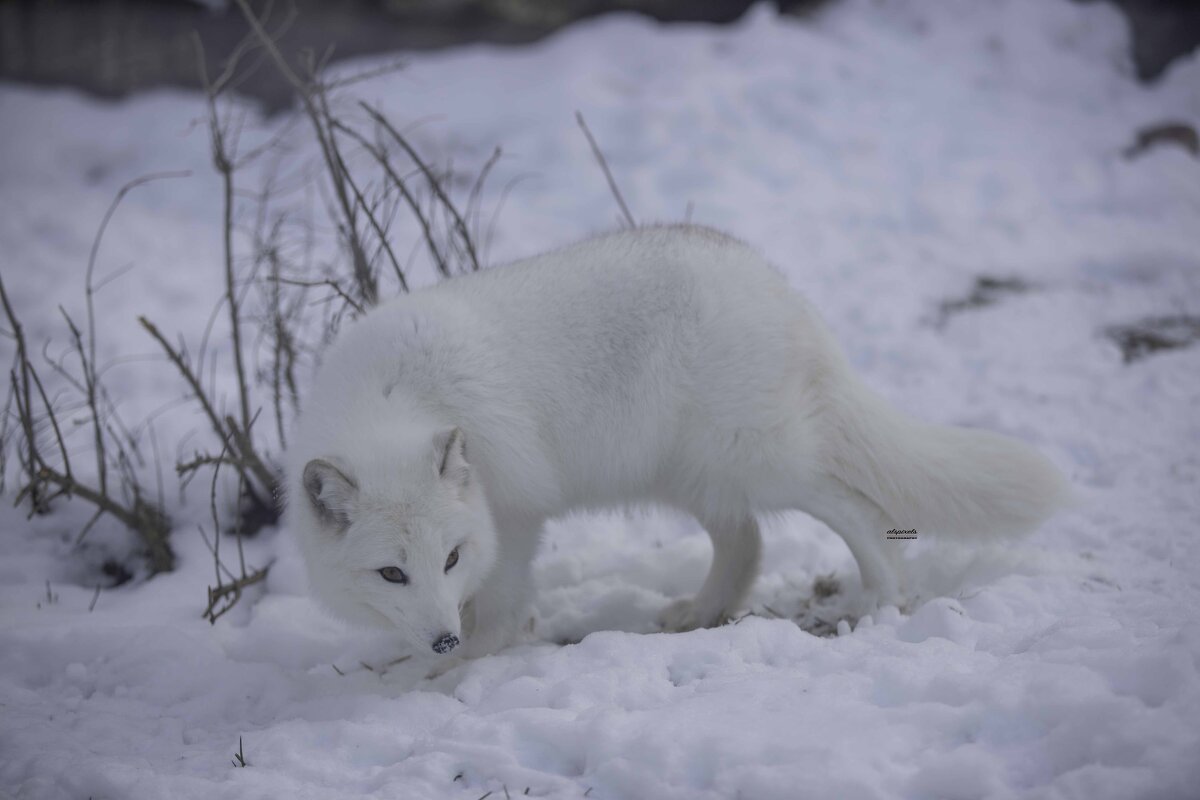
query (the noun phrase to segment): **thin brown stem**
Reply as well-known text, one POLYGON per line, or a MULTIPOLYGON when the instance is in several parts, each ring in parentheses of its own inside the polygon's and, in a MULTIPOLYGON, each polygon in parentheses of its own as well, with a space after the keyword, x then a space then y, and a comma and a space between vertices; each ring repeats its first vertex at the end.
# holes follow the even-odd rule
POLYGON ((118 207, 126 195, 135 188, 157 180, 191 176, 190 170, 153 173, 136 178, 121 187, 107 209, 91 246, 85 276, 85 288, 87 339, 85 352, 78 330, 75 330, 75 337, 78 344, 88 404, 92 418, 99 488, 102 493, 107 491, 107 460, 96 394, 98 382, 96 372, 96 341, 94 297, 97 290, 93 283, 96 261, 104 234, 118 207))
MULTIPOLYGON (((324 90, 318 83, 301 79, 288 63, 273 38, 269 35, 253 12, 247 0, 235 0, 254 33, 274 62, 279 71, 298 93, 311 123, 331 181, 344 222, 352 233, 355 229, 355 213, 346 191, 344 175, 338 166, 335 143, 324 124, 318 98, 324 90)), ((363 300, 368 304, 374 304, 378 297, 378 290, 363 249, 355 234, 347 237, 351 251, 353 272, 363 300)))
POLYGON ((634 219, 620 192, 616 182, 609 168, 606 160, 600 148, 588 127, 581 112, 576 111, 576 119, 588 142, 596 159, 604 174, 611 192, 619 206, 625 220, 630 228, 636 228, 637 224, 634 219))
POLYGON ((328 279, 309 281, 279 277, 275 277, 270 279, 278 283, 309 288, 326 286, 332 289, 345 303, 353 308, 356 313, 361 314, 366 310, 350 296, 340 285, 336 280, 328 279))
POLYGON ((385 151, 370 143, 363 135, 334 119, 333 127, 344 132, 359 142, 384 170, 403 198, 421 227, 423 236, 435 265, 441 275, 447 278, 453 276, 447 260, 437 245, 430 221, 422 209, 419 202, 409 189, 405 180, 392 167, 385 151))
MULTIPOLYGON (((335 151, 339 167, 354 196, 356 203, 362 210, 375 233, 382 248, 386 253, 397 277, 402 291, 407 293, 409 289, 406 277, 388 241, 388 237, 378 221, 377 217, 367 203, 362 193, 354 181, 341 156, 340 151, 335 151)), ((327 117, 327 124, 332 127, 335 123, 332 117, 327 117)), ((331 139, 335 138, 331 130, 331 139)))
POLYGON ((384 128, 420 169, 443 207, 451 216, 462 243, 467 252, 472 270, 476 271, 480 270, 480 264, 471 235, 462 216, 448 196, 443 190, 440 181, 407 140, 387 119, 382 113, 363 101, 358 104, 379 124, 384 128))
POLYGON ((271 565, 268 565, 249 574, 208 590, 208 604, 202 616, 213 624, 222 616, 234 607, 241 598, 243 591, 247 588, 262 581, 266 578, 271 565))
POLYGON ((211 404, 196 375, 185 360, 181 352, 177 350, 170 344, 156 326, 143 316, 139 316, 138 320, 141 325, 160 345, 170 360, 176 367, 187 383, 194 397, 200 404, 214 431, 221 441, 225 441, 229 435, 215 410, 211 404))
POLYGON ((26 447, 25 463, 30 479, 27 487, 33 511, 41 514, 47 509, 34 473, 37 464, 40 460, 33 423, 32 408, 32 391, 30 374, 33 368, 29 358, 23 330, 9 300, 2 278, 0 281, 0 299, 17 344, 16 367, 11 374, 13 390, 26 447))

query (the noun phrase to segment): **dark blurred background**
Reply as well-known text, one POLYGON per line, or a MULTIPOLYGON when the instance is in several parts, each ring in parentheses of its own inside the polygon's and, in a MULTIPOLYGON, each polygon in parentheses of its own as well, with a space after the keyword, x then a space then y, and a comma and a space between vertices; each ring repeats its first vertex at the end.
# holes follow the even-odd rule
MULTIPOLYGON (((203 84, 197 65, 197 36, 203 47, 210 73, 214 73, 247 33, 246 22, 232 0, 0 0, 0 78, 42 85, 72 86, 104 97, 120 97, 131 92, 161 86, 198 88, 203 84)), ((754 3, 744 0, 345 0, 251 0, 252 6, 273 25, 285 53, 310 52, 329 61, 373 54, 430 49, 475 42, 514 44, 535 41, 577 20, 617 11, 632 11, 660 21, 728 23, 736 20, 754 3)), ((1139 80, 1155 81, 1175 58, 1192 51, 1200 41, 1200 3, 1195 0, 1076 0, 1080 2, 1112 2, 1123 12, 1131 28, 1132 58, 1139 80)), ((269 113, 288 106, 290 93, 275 70, 262 69, 245 77, 237 90, 259 101, 269 113)), ((813 13, 839 0, 775 0, 782 12, 800 15, 813 13)))

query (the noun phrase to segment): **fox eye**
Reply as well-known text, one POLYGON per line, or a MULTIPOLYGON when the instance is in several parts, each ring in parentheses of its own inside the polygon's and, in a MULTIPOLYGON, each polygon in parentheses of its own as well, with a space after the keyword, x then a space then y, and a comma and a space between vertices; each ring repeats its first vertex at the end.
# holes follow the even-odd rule
POLYGON ((457 546, 450 552, 445 565, 444 572, 448 573, 458 562, 459 558, 459 547, 457 546))
POLYGON ((377 570, 383 579, 389 582, 404 585, 408 584, 408 578, 405 572, 400 568, 393 566, 389 566, 377 570))

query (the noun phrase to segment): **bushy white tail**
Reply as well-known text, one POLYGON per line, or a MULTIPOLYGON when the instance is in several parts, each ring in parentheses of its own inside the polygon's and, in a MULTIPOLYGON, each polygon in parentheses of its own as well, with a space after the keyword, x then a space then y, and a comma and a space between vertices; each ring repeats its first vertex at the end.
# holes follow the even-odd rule
POLYGON ((979 539, 1016 535, 1030 531, 1067 502, 1068 486, 1060 471, 1047 459, 1025 443, 988 432, 925 424, 910 418, 890 406, 849 374, 831 408, 836 423, 826 451, 834 475, 875 502, 899 528, 962 539, 979 539))

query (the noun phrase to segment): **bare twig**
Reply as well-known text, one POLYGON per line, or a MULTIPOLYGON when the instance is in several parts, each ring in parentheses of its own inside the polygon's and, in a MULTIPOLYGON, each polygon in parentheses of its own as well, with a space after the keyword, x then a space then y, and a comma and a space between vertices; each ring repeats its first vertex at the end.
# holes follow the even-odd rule
MULTIPOLYGON (((270 273, 267 280, 268 327, 271 344, 270 382, 277 437, 281 448, 286 449, 284 406, 284 386, 289 390, 293 411, 298 407, 298 395, 295 378, 296 350, 295 335, 292 328, 296 306, 285 312, 282 287, 279 281, 281 266, 278 248, 272 243, 266 250, 265 256, 270 264, 270 273)), ((272 237, 278 234, 278 225, 272 228, 272 237)))
MULTIPOLYGON (((244 430, 238 427, 231 416, 226 416, 226 422, 235 448, 240 458, 246 465, 249 471, 258 481, 261 487, 269 494, 273 494, 276 488, 277 478, 258 456, 254 449, 250 434, 255 418, 250 419, 250 427, 244 430)), ((244 471, 240 471, 243 478, 248 478, 244 471)))
POLYGON ((430 221, 404 179, 392 167, 385 150, 371 143, 359 132, 334 119, 332 124, 335 129, 343 132, 355 139, 376 161, 390 179, 403 198, 422 229, 423 236, 435 265, 441 275, 448 278, 452 274, 445 256, 438 247, 430 221))
MULTIPOLYGON (((208 121, 211 154, 214 167, 220 176, 222 185, 222 239, 225 291, 225 301, 228 308, 242 428, 249 427, 250 411, 249 391, 246 377, 234 262, 233 233, 235 152, 227 137, 228 133, 217 107, 217 93, 209 83, 202 44, 197 35, 196 40, 200 76, 205 86, 209 112, 208 121)), ((236 50, 227 63, 226 74, 231 74, 236 68, 240 52, 236 50)))
POLYGON ((363 300, 368 304, 374 304, 378 297, 378 289, 363 248, 356 234, 354 205, 349 198, 335 143, 324 121, 318 98, 326 91, 316 80, 305 81, 293 70, 271 36, 263 27, 246 0, 235 0, 255 35, 275 64, 280 73, 298 93, 312 126, 334 190, 340 211, 348 233, 347 241, 351 251, 353 272, 363 300))
POLYGON ((35 474, 36 466, 40 460, 35 432, 33 426, 32 403, 33 367, 29 357, 23 330, 11 305, 2 280, 0 278, 0 298, 16 342, 16 367, 11 374, 13 397, 17 404, 19 420, 26 444, 26 455, 23 460, 29 476, 26 491, 30 498, 32 511, 36 513, 44 513, 48 508, 35 474))
POLYGON ((485 236, 483 242, 485 253, 490 255, 492 243, 494 239, 496 225, 506 202, 509 196, 520 182, 534 176, 531 172, 512 177, 505 185, 495 208, 490 216, 485 236))
POLYGON ((202 616, 213 624, 237 604, 246 588, 264 580, 272 563, 247 574, 241 543, 240 524, 235 527, 238 537, 239 575, 235 577, 223 562, 220 556, 220 531, 221 527, 217 499, 217 489, 221 463, 225 463, 226 450, 223 449, 214 466, 210 488, 210 514, 213 521, 214 540, 210 543, 201 525, 200 531, 213 556, 216 585, 208 588, 208 601, 202 616), (222 572, 229 578, 229 582, 222 581, 222 572))
MULTIPOLYGON (((221 576, 221 571, 224 565, 221 560, 219 551, 220 547, 220 535, 221 527, 217 499, 217 490, 219 479, 221 462, 228 448, 228 444, 226 444, 214 466, 212 473, 210 487, 210 513, 213 524, 214 536, 212 551, 217 588, 220 589, 222 585, 221 576)), ((209 609, 211 611, 212 588, 209 593, 210 600, 209 609)), ((215 622, 215 617, 210 621, 215 622)))
MULTIPOLYGON (((211 401, 182 353, 169 343, 155 325, 144 317, 139 317, 139 322, 159 344, 185 380, 195 398, 199 403, 214 432, 231 455, 221 456, 208 462, 213 464, 228 463, 236 468, 238 472, 246 481, 246 487, 252 498, 261 508, 269 508, 268 503, 260 498, 260 493, 270 497, 275 493, 277 478, 255 449, 248 431, 241 429, 232 416, 226 416, 223 421, 218 415, 211 401)), ((177 469, 182 475, 190 469, 177 469)), ((187 467, 196 461, 181 465, 187 467)))
POLYGON ((239 736, 239 746, 238 750, 234 755, 233 763, 235 767, 245 768, 248 764, 244 756, 242 736, 239 736))
POLYGON ((203 467, 210 466, 226 465, 236 468, 239 466, 239 462, 233 458, 225 456, 214 456, 207 454, 197 454, 189 461, 177 463, 175 468, 178 475, 183 476, 187 475, 203 467))
POLYGON ((5 403, 3 409, 0 413, 0 494, 5 494, 7 490, 6 480, 8 461, 8 450, 10 438, 12 431, 10 427, 11 413, 15 391, 15 379, 8 386, 5 403))
POLYGON ((28 480, 18 495, 17 502, 28 495, 35 511, 45 511, 51 499, 61 496, 77 497, 94 506, 96 511, 82 530, 77 541, 81 541, 103 514, 109 514, 138 535, 146 549, 151 572, 167 571, 173 568, 174 556, 167 541, 171 524, 160 508, 144 498, 126 454, 126 448, 115 437, 115 431, 102 420, 99 398, 107 396, 98 381, 90 353, 94 352, 93 342, 84 342, 78 329, 66 316, 85 376, 85 384, 73 383, 77 388, 88 389, 83 405, 89 409, 91 421, 102 452, 107 453, 108 444, 113 443, 122 477, 122 487, 127 499, 121 502, 113 497, 107 484, 97 488, 81 482, 71 469, 69 453, 50 398, 30 361, 24 334, 0 279, 0 301, 17 342, 17 361, 10 375, 18 419, 25 439, 25 449, 21 461, 28 480), (36 420, 38 416, 32 404, 32 387, 37 388, 45 415, 54 433, 63 462, 62 470, 50 464, 37 446, 36 420))
MULTIPOLYGON (((86 320, 88 333, 87 340, 87 353, 80 349, 80 357, 83 364, 83 376, 87 394, 87 401, 92 417, 99 491, 104 494, 107 490, 107 469, 105 448, 96 395, 98 381, 96 374, 96 341, 94 299, 97 288, 92 285, 97 256, 104 234, 119 205, 128 193, 139 186, 158 180, 191 176, 190 170, 152 173, 130 181, 120 188, 106 211, 91 247, 85 277, 86 320)), ((76 340, 82 348, 78 330, 71 324, 76 340)))
POLYGON ((479 228, 480 222, 479 210, 483 187, 491 171, 502 155, 502 148, 497 146, 480 171, 468 197, 465 214, 468 224, 474 214, 475 226, 473 236, 476 242, 480 242, 480 232, 479 228))
POLYGON ((119 504, 110 497, 74 480, 51 468, 42 465, 38 472, 38 479, 60 488, 63 493, 77 496, 94 505, 103 513, 108 513, 127 527, 141 534, 144 542, 152 547, 150 565, 153 572, 169 571, 174 566, 174 557, 166 543, 166 537, 169 531, 169 522, 161 511, 135 494, 131 507, 119 504))
MULTIPOLYGON (((388 256, 403 292, 407 293, 409 289, 406 277, 388 241, 387 235, 382 228, 376 216, 368 205, 357 185, 353 180, 343 160, 339 150, 334 150, 339 168, 347 184, 350 188, 358 205, 362 209, 375 233, 381 246, 388 256)), ((327 124, 331 128, 330 138, 336 145, 336 138, 332 132, 335 121, 329 114, 327 106, 324 110, 327 116, 327 124)))
POLYGON ((272 277, 272 281, 277 283, 301 287, 310 288, 325 286, 331 288, 345 303, 353 308, 356 313, 361 314, 366 310, 343 290, 338 282, 332 279, 312 280, 302 280, 280 277, 272 277))
POLYGON ((169 343, 156 326, 143 316, 139 316, 138 320, 141 325, 160 345, 170 360, 176 367, 191 389, 193 397, 199 402, 214 431, 220 440, 225 441, 229 435, 212 405, 198 378, 189 366, 182 353, 169 343))
POLYGON ((581 112, 576 111, 576 119, 579 126, 585 135, 594 155, 604 174, 610 189, 623 215, 624 219, 630 228, 636 228, 637 224, 632 215, 622 196, 600 148, 589 129, 581 112))
POLYGON ((379 125, 382 126, 420 169, 443 208, 453 218, 454 226, 469 257, 471 270, 477 271, 481 268, 473 240, 462 216, 442 188, 440 180, 434 174, 407 140, 387 119, 380 111, 361 100, 359 104, 379 125))
POLYGON ((35 369, 30 369, 29 374, 37 388, 48 418, 53 430, 63 463, 63 468, 67 477, 72 477, 69 454, 53 406, 35 369))
POLYGON ((271 564, 249 574, 217 587, 210 587, 208 591, 208 604, 202 616, 213 624, 222 616, 234 607, 241 598, 245 589, 264 580, 267 575, 271 564))
POLYGON ((83 527, 77 535, 74 544, 75 547, 79 547, 96 524, 102 516, 104 512, 104 508, 99 508, 83 527))

